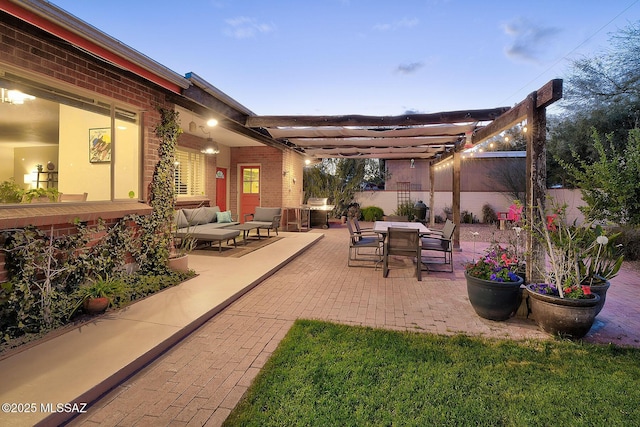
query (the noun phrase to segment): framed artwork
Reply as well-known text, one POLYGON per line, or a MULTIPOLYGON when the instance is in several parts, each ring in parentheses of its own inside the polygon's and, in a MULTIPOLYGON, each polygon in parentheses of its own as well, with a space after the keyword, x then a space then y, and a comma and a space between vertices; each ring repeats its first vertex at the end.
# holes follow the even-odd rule
POLYGON ((111 161, 111 128, 94 128, 89 130, 89 157, 90 163, 107 163, 111 161))

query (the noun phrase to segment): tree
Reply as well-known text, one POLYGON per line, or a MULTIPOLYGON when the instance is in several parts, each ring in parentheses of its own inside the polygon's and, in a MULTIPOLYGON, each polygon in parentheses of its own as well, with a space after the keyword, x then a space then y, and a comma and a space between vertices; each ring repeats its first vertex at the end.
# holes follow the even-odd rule
MULTIPOLYGON (((550 137, 547 146, 548 153, 547 180, 549 185, 557 184, 571 185, 571 180, 561 163, 594 162, 600 156, 591 144, 593 128, 601 135, 611 135, 612 147, 620 152, 626 149, 628 131, 638 127, 640 123, 640 26, 637 22, 614 34, 610 38, 611 48, 601 55, 582 58, 573 62, 571 74, 566 80, 565 98, 558 104, 563 107, 563 113, 549 119, 550 137)), ((609 150, 609 146, 604 146, 604 150, 609 150)))
POLYGON ((349 204, 353 202, 355 195, 360 189, 361 183, 368 177, 378 176, 379 162, 373 159, 340 159, 324 159, 320 164, 304 169, 304 196, 305 202, 310 197, 328 197, 328 204, 335 204, 334 213, 337 217, 345 214, 349 204))
POLYGON ((583 199, 588 205, 581 209, 587 219, 611 221, 624 225, 640 226, 640 188, 638 184, 640 177, 640 128, 629 131, 627 144, 623 151, 618 150, 613 140, 613 135, 607 135, 608 149, 606 149, 597 131, 593 131, 593 144, 597 157, 595 162, 589 163, 574 156, 578 165, 560 161, 560 165, 565 168, 570 176, 581 190, 583 199))

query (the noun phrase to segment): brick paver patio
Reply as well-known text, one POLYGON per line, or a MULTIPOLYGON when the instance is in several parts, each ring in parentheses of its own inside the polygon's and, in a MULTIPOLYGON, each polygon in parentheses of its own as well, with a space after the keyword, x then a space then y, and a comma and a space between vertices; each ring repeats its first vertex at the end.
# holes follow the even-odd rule
MULTIPOLYGON (((311 318, 356 325, 442 334, 462 333, 500 338, 521 339, 549 339, 548 335, 540 332, 532 321, 524 318, 513 318, 504 322, 495 322, 482 319, 475 314, 468 301, 462 267, 463 260, 473 257, 472 243, 462 243, 462 252, 454 254, 455 273, 431 272, 423 274, 423 282, 416 281, 411 268, 391 270, 388 279, 383 278, 381 269, 347 267, 348 231, 337 225, 328 230, 312 230, 327 234, 323 239, 219 314, 141 371, 94 404, 87 413, 72 421, 70 425, 139 426, 220 425, 235 406, 254 378, 297 318, 311 318)), ((640 304, 636 298, 628 298, 640 285, 639 277, 631 271, 623 271, 612 282, 605 307, 585 341, 623 345, 640 346, 640 304)), ((480 253, 482 245, 477 243, 476 251, 480 253)))

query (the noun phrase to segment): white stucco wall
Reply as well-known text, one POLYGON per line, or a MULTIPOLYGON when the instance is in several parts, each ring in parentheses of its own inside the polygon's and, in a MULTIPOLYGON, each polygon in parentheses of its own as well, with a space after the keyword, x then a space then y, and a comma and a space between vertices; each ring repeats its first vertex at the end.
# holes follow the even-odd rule
MULTIPOLYGON (((486 192, 461 192, 461 211, 469 211, 482 221, 482 206, 487 202, 496 212, 507 211, 513 202, 506 193, 486 192)), ((380 207, 387 214, 393 214, 397 207, 397 191, 384 191, 370 191, 358 193, 355 198, 361 207, 374 206, 380 207)), ((579 223, 585 219, 577 207, 584 205, 579 190, 559 189, 550 189, 547 194, 561 204, 565 202, 568 206, 567 211, 567 219, 571 222, 575 219, 579 223)), ((434 214, 444 216, 443 208, 447 206, 452 207, 452 192, 435 192, 434 197, 434 214)), ((429 191, 412 191, 410 196, 412 201, 416 202, 420 199, 429 207, 429 191)))

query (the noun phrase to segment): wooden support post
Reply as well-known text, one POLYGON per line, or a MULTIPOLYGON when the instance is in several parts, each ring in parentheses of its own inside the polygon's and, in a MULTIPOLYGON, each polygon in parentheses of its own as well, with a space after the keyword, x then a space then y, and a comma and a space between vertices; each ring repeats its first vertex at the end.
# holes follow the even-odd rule
MULTIPOLYGON (((546 226, 544 219, 540 217, 537 207, 539 202, 544 210, 546 191, 546 114, 545 107, 537 107, 537 93, 533 92, 526 100, 527 110, 527 125, 528 131, 526 137, 527 147, 526 164, 527 168, 526 203, 526 214, 531 225, 536 228, 546 226)), ((526 275, 528 283, 537 283, 543 280, 543 273, 545 266, 545 256, 546 252, 542 243, 533 237, 531 232, 527 234, 526 248, 527 258, 526 275)))
POLYGON ((461 185, 460 181, 461 157, 461 153, 457 151, 453 155, 453 199, 452 203, 453 217, 453 221, 456 225, 453 238, 453 250, 460 250, 460 193, 461 185))
POLYGON ((430 164, 429 169, 430 192, 429 209, 429 221, 430 227, 434 227, 435 223, 435 215, 434 211, 435 211, 434 207, 435 201, 435 184, 434 182, 435 178, 435 174, 433 164, 430 164))

